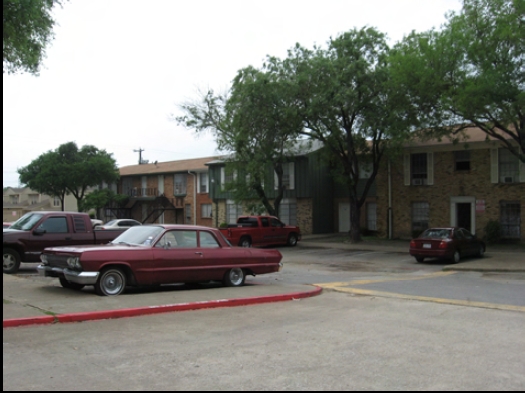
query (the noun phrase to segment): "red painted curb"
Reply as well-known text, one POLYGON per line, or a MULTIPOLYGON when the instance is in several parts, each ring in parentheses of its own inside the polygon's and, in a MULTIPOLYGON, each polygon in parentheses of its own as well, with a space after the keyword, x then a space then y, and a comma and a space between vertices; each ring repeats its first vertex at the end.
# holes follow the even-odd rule
POLYGON ((61 322, 59 323, 78 322, 92 320, 113 319, 137 316, 149 315, 162 313, 216 308, 223 307, 232 307, 248 305, 292 300, 316 296, 322 292, 322 288, 317 287, 311 291, 305 292, 297 292, 286 294, 261 296, 248 298, 230 299, 222 299, 218 300, 164 305, 135 308, 86 312, 63 314, 52 316, 47 316, 27 318, 9 319, 3 321, 3 328, 12 327, 61 322))
POLYGON ((40 316, 38 317, 33 317, 23 318, 11 319, 3 320, 3 328, 12 327, 32 325, 53 323, 57 321, 54 316, 40 316))

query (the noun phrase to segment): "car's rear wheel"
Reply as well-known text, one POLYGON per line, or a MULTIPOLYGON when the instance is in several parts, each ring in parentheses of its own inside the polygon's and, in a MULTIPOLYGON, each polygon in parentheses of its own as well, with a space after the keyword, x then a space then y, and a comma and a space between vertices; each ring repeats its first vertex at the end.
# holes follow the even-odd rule
POLYGON ((454 263, 459 263, 461 259, 461 256, 459 250, 455 250, 455 251, 453 255, 452 259, 454 263))
POLYGON ((64 278, 65 277, 60 277, 59 279, 60 283, 63 288, 78 290, 84 289, 85 285, 71 282, 64 278))
POLYGON ((226 273, 223 280, 224 285, 228 287, 236 287, 244 285, 244 284, 246 277, 245 272, 240 268, 233 268, 226 272, 226 273))
POLYGON ((124 291, 126 284, 126 277, 124 273, 121 269, 117 268, 109 268, 102 271, 95 285, 95 289, 96 293, 100 296, 115 296, 120 294, 124 291))
POLYGON ((423 257, 415 257, 416 261, 419 263, 425 262, 424 261, 425 258, 423 257))
POLYGON ((251 247, 252 242, 250 241, 252 240, 248 237, 242 237, 239 242, 239 246, 242 247, 248 248, 251 247))
POLYGON ((7 274, 11 274, 15 273, 19 270, 21 259, 19 253, 13 249, 9 248, 3 248, 3 273, 7 274))
POLYGON ((289 235, 287 243, 288 246, 293 247, 297 245, 298 239, 297 235, 293 233, 289 235))

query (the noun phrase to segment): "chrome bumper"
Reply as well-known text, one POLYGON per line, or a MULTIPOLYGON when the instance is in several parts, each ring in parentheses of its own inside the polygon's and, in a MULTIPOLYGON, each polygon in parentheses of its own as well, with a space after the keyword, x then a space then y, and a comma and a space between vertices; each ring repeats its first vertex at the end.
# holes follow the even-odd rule
POLYGON ((70 282, 85 285, 95 285, 98 278, 99 272, 80 272, 68 269, 43 265, 37 266, 37 270, 40 276, 49 277, 63 277, 70 282))

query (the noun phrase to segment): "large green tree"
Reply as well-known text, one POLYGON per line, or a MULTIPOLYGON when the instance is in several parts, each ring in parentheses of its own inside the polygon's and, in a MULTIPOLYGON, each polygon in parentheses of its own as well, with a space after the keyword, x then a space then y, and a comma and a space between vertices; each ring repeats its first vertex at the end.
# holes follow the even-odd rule
POLYGON ((115 161, 111 154, 90 145, 85 145, 80 148, 72 141, 59 146, 56 150, 44 153, 27 166, 19 169, 20 182, 39 192, 54 196, 62 196, 62 201, 65 194, 71 194, 75 197, 79 211, 85 211, 84 199, 89 188, 97 186, 104 182, 109 184, 116 182, 119 178, 119 172, 115 161))
POLYGON ((361 239, 361 209, 378 172, 380 163, 387 152, 394 151, 394 146, 406 140, 410 123, 407 109, 394 98, 395 87, 391 84, 388 60, 389 49, 384 35, 372 27, 352 30, 329 40, 327 48, 316 47, 311 51, 298 45, 289 52, 288 58, 281 62, 273 62, 275 72, 289 80, 292 87, 288 90, 294 96, 296 108, 303 124, 300 134, 308 139, 320 141, 325 146, 335 179, 348 189, 350 208, 350 240, 358 243, 361 239))
POLYGON ((241 202, 252 200, 259 201, 269 214, 278 216, 285 189, 283 182, 283 166, 295 153, 295 141, 302 124, 295 111, 291 110, 291 103, 287 99, 287 82, 278 79, 277 75, 259 70, 252 67, 248 67, 238 72, 227 95, 220 96, 208 91, 197 104, 185 104, 181 106, 185 115, 177 118, 178 122, 199 132, 210 131, 214 133, 219 149, 233 153, 227 160, 227 171, 234 172, 236 176, 231 176, 234 180, 225 186, 231 192, 234 200, 241 202), (267 170, 270 165, 277 178, 277 195, 273 196, 273 177, 269 178, 267 170), (267 189, 271 186, 271 192, 267 189))
POLYGON ((61 5, 64 0, 3 0, 3 73, 14 73, 20 71, 25 71, 37 75, 44 57, 46 48, 52 39, 54 38, 53 29, 55 22, 52 16, 52 10, 55 5, 61 5))
POLYGON ((498 140, 524 163, 525 161, 525 2, 521 0, 464 0, 462 10, 458 13, 450 13, 443 30, 410 34, 392 50, 392 63, 407 99, 411 101, 422 117, 426 117, 435 130, 446 133, 460 134, 461 130, 470 127, 478 127, 490 136, 498 140))
POLYGON ((61 202, 61 207, 64 211, 64 202, 65 196, 69 194, 67 187, 68 168, 59 158, 55 152, 49 151, 42 154, 25 167, 18 169, 20 183, 26 185, 32 189, 40 193, 59 198, 61 202))

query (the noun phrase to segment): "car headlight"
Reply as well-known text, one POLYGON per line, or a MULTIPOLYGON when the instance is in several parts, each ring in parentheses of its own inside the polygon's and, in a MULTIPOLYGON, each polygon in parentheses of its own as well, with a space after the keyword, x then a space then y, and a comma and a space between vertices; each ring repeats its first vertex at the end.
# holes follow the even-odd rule
POLYGON ((46 254, 41 254, 40 257, 41 262, 45 265, 47 265, 48 261, 48 258, 46 254))
POLYGON ((71 257, 67 258, 67 263, 70 268, 75 269, 81 269, 82 266, 81 265, 79 259, 79 257, 71 257))

